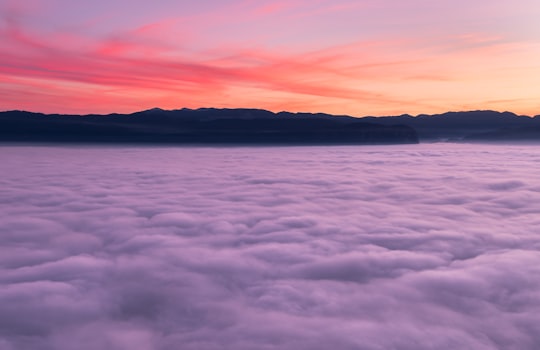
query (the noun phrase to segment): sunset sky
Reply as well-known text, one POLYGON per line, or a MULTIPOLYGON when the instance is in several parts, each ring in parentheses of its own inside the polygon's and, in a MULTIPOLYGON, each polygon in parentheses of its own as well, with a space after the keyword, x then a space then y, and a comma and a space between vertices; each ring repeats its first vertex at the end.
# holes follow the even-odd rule
POLYGON ((356 115, 354 116, 435 113, 451 110, 492 109, 531 115, 540 114, 540 2, 536 0, 439 0, 289 0, 285 1, 247 0, 104 0, 84 1, 62 0, 0 0, 0 110, 18 109, 51 113, 90 113, 131 112, 156 107, 167 109, 209 107, 241 107, 356 115))

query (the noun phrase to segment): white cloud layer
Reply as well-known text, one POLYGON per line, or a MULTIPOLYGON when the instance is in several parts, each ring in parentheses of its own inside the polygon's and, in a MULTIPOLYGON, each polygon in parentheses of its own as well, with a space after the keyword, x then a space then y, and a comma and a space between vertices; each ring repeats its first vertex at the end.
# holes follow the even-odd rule
POLYGON ((433 145, 361 147, 183 148, 51 147, 0 146, 0 350, 129 349, 412 349, 540 349, 540 149, 534 146, 433 145))

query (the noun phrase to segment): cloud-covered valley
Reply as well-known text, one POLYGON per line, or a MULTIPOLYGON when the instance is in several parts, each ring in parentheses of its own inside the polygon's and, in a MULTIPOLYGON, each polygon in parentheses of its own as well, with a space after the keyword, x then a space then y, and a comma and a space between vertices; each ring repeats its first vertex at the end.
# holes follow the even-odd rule
POLYGON ((1 146, 0 155, 0 350, 29 349, 331 349, 540 349, 540 150, 533 146, 510 146, 426 144, 409 146, 228 148, 62 147, 1 146))

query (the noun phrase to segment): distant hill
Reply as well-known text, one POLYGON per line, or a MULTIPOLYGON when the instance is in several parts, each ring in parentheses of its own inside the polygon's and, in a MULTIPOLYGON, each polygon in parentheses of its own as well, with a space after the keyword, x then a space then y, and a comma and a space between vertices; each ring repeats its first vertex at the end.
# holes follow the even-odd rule
POLYGON ((364 121, 375 122, 384 125, 390 125, 399 124, 413 127, 417 132, 421 141, 438 141, 442 140, 459 141, 503 141, 507 140, 540 141, 540 116, 533 117, 521 116, 508 112, 482 111, 471 111, 467 112, 451 112, 434 115, 420 115, 415 117, 408 115, 385 117, 370 117, 360 118, 364 121))
POLYGON ((513 127, 501 128, 496 130, 476 133, 465 136, 463 141, 472 142, 482 142, 486 141, 493 142, 514 142, 518 141, 529 142, 533 141, 536 142, 540 142, 540 125, 533 125, 535 126, 519 127, 513 127))
POLYGON ((293 113, 273 113, 268 111, 253 109, 185 109, 169 111, 156 108, 150 110, 129 114, 91 115, 49 115, 19 111, 0 112, 0 141, 7 142, 132 143, 200 144, 385 144, 418 143, 418 136, 414 128, 404 125, 381 125, 375 120, 371 121, 345 116, 333 116, 325 114, 293 113))
POLYGON ((75 142, 144 143, 285 144, 381 144, 429 142, 438 141, 492 142, 511 141, 540 141, 540 117, 520 116, 510 112, 483 111, 451 112, 435 115, 371 117, 356 118, 349 116, 338 116, 320 113, 295 113, 285 112, 275 113, 258 109, 218 109, 212 108, 168 110, 154 109, 128 114, 92 115, 49 115, 19 111, 0 112, 0 141, 27 142, 75 142))

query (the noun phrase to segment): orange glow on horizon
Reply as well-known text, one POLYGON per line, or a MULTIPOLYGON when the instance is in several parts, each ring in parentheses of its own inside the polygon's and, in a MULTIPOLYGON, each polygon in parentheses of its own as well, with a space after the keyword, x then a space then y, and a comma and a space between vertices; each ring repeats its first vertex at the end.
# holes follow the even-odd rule
POLYGON ((152 18, 133 26, 121 23, 106 34, 90 34, 90 27, 68 32, 64 29, 39 30, 28 23, 36 13, 26 10, 5 8, 0 28, 0 110, 18 109, 50 113, 125 113, 156 107, 167 109, 210 107, 225 108, 260 108, 277 112, 282 110, 352 115, 356 116, 437 113, 453 110, 490 109, 528 115, 540 114, 540 66, 535 58, 540 56, 540 43, 530 38, 514 37, 515 33, 491 33, 486 30, 458 30, 450 27, 445 30, 387 33, 385 28, 355 40, 321 37, 320 46, 313 46, 313 34, 308 32, 296 43, 274 44, 283 28, 292 28, 289 38, 302 34, 301 24, 315 32, 317 23, 332 15, 335 21, 353 11, 372 11, 383 18, 376 6, 354 6, 346 1, 332 5, 315 7, 301 0, 290 3, 265 1, 259 7, 251 8, 248 3, 234 2, 230 9, 238 11, 237 22, 253 26, 253 34, 238 40, 226 33, 215 39, 204 32, 228 24, 227 30, 237 30, 224 17, 224 13, 212 12, 176 18, 152 18), (298 17, 299 10, 305 10, 310 16, 298 17), (210 20, 209 24, 199 23, 202 18, 210 20), (288 23, 292 18, 306 22, 288 23), (272 21, 285 21, 282 27, 272 21), (261 23, 254 24, 252 17, 261 23))

